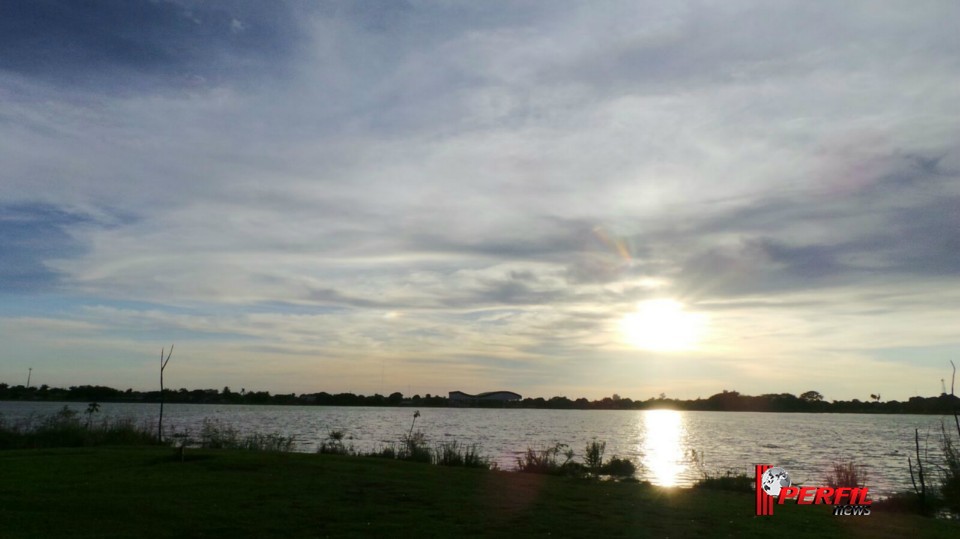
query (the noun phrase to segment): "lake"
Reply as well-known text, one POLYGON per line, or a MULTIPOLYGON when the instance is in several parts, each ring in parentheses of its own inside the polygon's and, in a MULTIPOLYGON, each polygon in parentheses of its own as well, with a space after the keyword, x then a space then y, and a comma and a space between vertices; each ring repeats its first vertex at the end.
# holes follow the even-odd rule
MULTIPOLYGON (((914 428, 920 428, 921 448, 928 447, 932 457, 939 453, 939 427, 942 420, 953 426, 953 417, 913 415, 771 413, 726 412, 494 409, 450 408, 422 408, 413 430, 422 430, 431 446, 448 440, 477 445, 479 452, 497 462, 501 469, 514 470, 517 457, 529 448, 541 449, 565 442, 581 457, 586 444, 594 439, 606 442, 606 459, 615 456, 628 458, 638 465, 637 478, 666 486, 688 486, 701 477, 699 471, 689 458, 690 449, 702 452, 706 469, 712 472, 731 470, 752 475, 754 463, 769 463, 786 468, 796 484, 821 484, 832 462, 846 457, 867 468, 868 484, 875 498, 912 488, 906 458, 914 454, 914 428)), ((368 452, 397 441, 410 430, 414 408, 166 404, 164 411, 164 430, 168 435, 178 431, 198 435, 205 419, 217 421, 246 433, 276 433, 295 438, 298 451, 313 452, 333 429, 346 432, 346 445, 368 452)), ((81 413, 87 408, 85 403, 0 402, 0 413, 6 421, 13 422, 52 414, 65 405, 81 413)), ((158 404, 102 403, 98 417, 127 418, 155 425, 159 408, 158 404)))

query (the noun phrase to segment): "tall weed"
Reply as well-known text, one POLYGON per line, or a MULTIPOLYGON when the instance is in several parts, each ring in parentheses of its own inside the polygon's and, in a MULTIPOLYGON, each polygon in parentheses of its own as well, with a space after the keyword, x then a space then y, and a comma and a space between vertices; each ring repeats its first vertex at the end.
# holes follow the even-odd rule
POLYGON ((573 451, 568 449, 567 444, 558 443, 551 447, 535 450, 529 447, 524 454, 516 459, 517 466, 516 470, 523 473, 545 474, 552 475, 579 475, 585 470, 583 465, 572 461, 574 455, 573 451), (563 462, 559 461, 561 456, 565 457, 563 462))
POLYGON ((825 484, 833 488, 846 487, 862 487, 867 486, 869 475, 866 469, 863 465, 856 464, 852 459, 842 459, 833 462, 824 479, 825 484))
POLYGON ((453 441, 439 444, 434 452, 434 464, 445 466, 453 466, 489 469, 491 465, 490 460, 480 455, 476 445, 466 445, 453 441))
POLYGON ((242 436, 236 428, 216 420, 204 419, 201 431, 201 446, 210 449, 236 449, 252 451, 275 452, 290 452, 294 450, 296 445, 293 437, 287 437, 277 433, 264 434, 254 433, 242 436))
MULTIPOLYGON (((960 452, 945 424, 941 422, 941 450, 943 454, 943 464, 939 466, 940 484, 940 496, 945 507, 954 513, 960 514, 960 452)), ((960 427, 958 427, 958 435, 960 435, 960 427)))
POLYGON ((37 420, 24 420, 14 424, 0 419, 0 449, 20 449, 66 447, 83 447, 109 445, 152 445, 157 443, 150 427, 145 425, 137 425, 132 419, 124 418, 116 419, 104 418, 99 421, 93 421, 89 414, 85 421, 81 421, 78 413, 65 406, 55 413, 37 420))

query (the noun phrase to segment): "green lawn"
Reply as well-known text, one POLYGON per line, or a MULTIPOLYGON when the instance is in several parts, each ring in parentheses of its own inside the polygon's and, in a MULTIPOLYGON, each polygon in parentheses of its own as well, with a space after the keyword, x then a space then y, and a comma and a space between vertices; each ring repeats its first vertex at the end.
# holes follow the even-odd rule
POLYGON ((679 489, 661 489, 634 483, 613 483, 514 473, 442 467, 372 458, 201 450, 187 451, 187 462, 180 463, 169 448, 146 447, 0 451, 0 538, 40 537, 180 537, 537 537, 840 537, 845 538, 960 537, 960 525, 912 515, 886 514, 876 509, 869 517, 833 517, 829 506, 777 506, 772 517, 754 517, 753 494, 679 489))

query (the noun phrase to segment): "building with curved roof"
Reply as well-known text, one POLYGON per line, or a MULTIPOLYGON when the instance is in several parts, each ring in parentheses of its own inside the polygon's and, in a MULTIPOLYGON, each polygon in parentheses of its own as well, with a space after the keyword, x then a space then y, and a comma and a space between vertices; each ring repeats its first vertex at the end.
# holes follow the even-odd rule
POLYGON ((509 391, 496 391, 488 392, 472 395, 459 391, 452 391, 447 395, 451 403, 491 402, 505 402, 518 401, 522 399, 522 395, 509 391))

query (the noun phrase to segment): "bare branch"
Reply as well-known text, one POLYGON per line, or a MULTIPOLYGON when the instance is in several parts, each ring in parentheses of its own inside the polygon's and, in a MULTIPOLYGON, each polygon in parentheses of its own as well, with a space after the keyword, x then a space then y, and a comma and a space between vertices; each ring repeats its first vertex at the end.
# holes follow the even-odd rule
POLYGON ((953 372, 951 382, 951 396, 955 395, 954 394, 954 386, 956 371, 956 367, 953 361, 954 360, 950 360, 951 365, 953 369, 953 372))
POLYGON ((172 355, 173 349, 173 344, 170 350, 166 355, 164 360, 164 353, 165 351, 162 347, 160 358, 161 363, 160 370, 160 408, 158 420, 158 442, 163 442, 163 433, 162 426, 164 403, 164 387, 163 376, 164 370, 168 363, 172 355))
POLYGON ((161 367, 161 371, 164 369, 169 361, 173 351, 173 345, 171 345, 171 349, 167 355, 166 360, 163 359, 163 350, 162 348, 161 355, 161 360, 162 364, 161 367))

